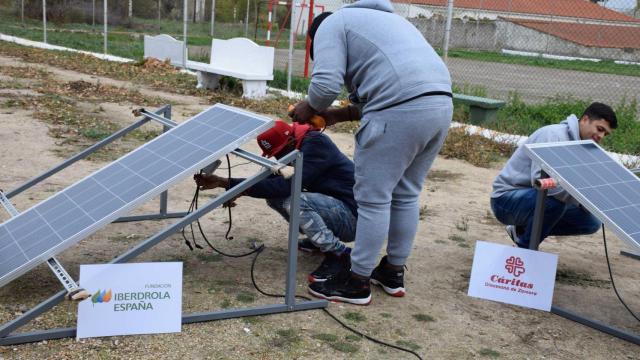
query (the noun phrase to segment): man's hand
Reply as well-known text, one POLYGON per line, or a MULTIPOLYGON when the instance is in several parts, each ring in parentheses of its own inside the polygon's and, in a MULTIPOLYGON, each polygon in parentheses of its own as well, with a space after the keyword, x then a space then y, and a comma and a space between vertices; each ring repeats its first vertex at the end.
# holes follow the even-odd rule
POLYGON ((288 115, 292 118, 292 120, 301 124, 306 124, 310 121, 313 116, 317 114, 317 111, 310 106, 306 100, 297 103, 289 113, 288 115))
POLYGON ((215 175, 195 174, 194 179, 199 189, 199 190, 203 190, 219 188, 228 188, 230 182, 226 179, 215 175))
POLYGON ((319 113, 318 115, 324 118, 326 123, 326 126, 330 126, 340 122, 360 120, 361 116, 360 110, 355 106, 349 105, 344 107, 338 108, 331 108, 319 113))

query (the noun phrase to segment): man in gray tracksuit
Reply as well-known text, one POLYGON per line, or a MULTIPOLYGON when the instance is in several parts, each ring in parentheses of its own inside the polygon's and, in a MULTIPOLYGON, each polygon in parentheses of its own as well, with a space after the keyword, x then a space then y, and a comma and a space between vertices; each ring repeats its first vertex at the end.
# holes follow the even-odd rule
MULTIPOLYGON (((533 225, 533 215, 538 191, 532 185, 541 175, 541 168, 527 156, 521 144, 494 181, 491 197, 491 206, 494 214, 499 221, 507 225, 506 229, 513 242, 519 247, 528 248, 533 225)), ((607 105, 596 102, 587 107, 579 119, 573 114, 559 124, 548 125, 537 130, 526 140, 525 144, 583 140, 592 140, 598 143, 613 130, 617 127, 617 119, 613 110, 607 105)), ((561 187, 549 190, 545 204, 541 240, 550 235, 578 235, 595 233, 600 227, 601 222, 583 208, 561 187)))
POLYGON ((361 119, 360 127, 355 137, 355 182, 354 193, 358 206, 358 218, 355 243, 351 256, 351 269, 345 269, 325 282, 310 285, 309 290, 314 296, 358 304, 369 304, 371 297, 369 282, 382 286, 392 296, 404 296, 403 268, 410 253, 417 229, 419 214, 419 195, 428 172, 446 137, 452 116, 451 79, 446 66, 418 30, 404 18, 393 13, 393 8, 389 0, 362 0, 344 7, 332 14, 324 13, 315 18, 308 32, 312 42, 313 73, 306 100, 298 103, 290 115, 297 121, 306 123, 316 114, 325 117, 328 126, 343 121, 361 119), (341 109, 327 109, 340 92, 343 84, 349 92, 352 105, 341 109), (378 263, 377 259, 387 238, 386 256, 378 263))

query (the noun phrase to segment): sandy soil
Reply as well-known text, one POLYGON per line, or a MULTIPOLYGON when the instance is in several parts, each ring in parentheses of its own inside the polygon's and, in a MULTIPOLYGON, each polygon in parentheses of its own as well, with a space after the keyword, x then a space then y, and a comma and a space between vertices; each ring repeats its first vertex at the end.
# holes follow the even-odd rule
MULTIPOLYGON (((502 226, 491 217, 488 201, 491 183, 501 164, 489 169, 475 167, 462 161, 438 158, 421 197, 427 216, 421 223, 406 274, 407 297, 391 298, 378 289, 373 290, 373 302, 367 307, 331 303, 328 310, 359 330, 393 344, 416 349, 424 358, 461 359, 485 358, 622 359, 638 358, 638 348, 634 345, 548 313, 468 297, 466 293, 476 239, 510 245, 502 226)), ((407 354, 354 337, 320 310, 186 325, 179 334, 115 337, 85 340, 65 339, 0 348, 0 358, 123 358, 140 359, 221 358, 382 359, 413 358, 407 354)), ((207 249, 190 252, 179 235, 174 235, 139 257, 136 261, 182 261, 184 265, 184 286, 183 305, 185 313, 274 303, 281 301, 259 295, 252 287, 249 272, 251 258, 232 259, 219 257, 207 249)), ((554 303, 605 322, 640 333, 640 326, 618 302, 610 285, 602 244, 602 233, 587 237, 549 238, 541 249, 559 255, 559 277, 555 292, 554 303)), ((216 245, 229 252, 244 252, 251 241, 257 240, 268 246, 256 265, 258 285, 271 292, 283 291, 286 260, 287 225, 261 201, 242 197, 233 211, 233 241, 224 240, 226 212, 218 209, 205 216, 203 224, 216 245)), ((62 146, 48 135, 47 125, 33 118, 30 111, 0 106, 0 188, 9 190, 63 160, 55 154, 62 146)), ((173 222, 167 221, 111 224, 58 256, 73 276, 77 276, 79 264, 104 263, 173 222)), ((47 268, 42 265, 0 289, 0 320, 6 322, 60 290, 61 286, 47 268)), ((84 160, 12 199, 18 210, 24 210, 105 165, 100 162, 84 160)), ((610 254, 617 286, 630 308, 640 311, 638 261, 618 255, 622 245, 613 235, 608 235, 610 254)), ((65 302, 32 321, 24 330, 75 326, 76 305, 65 302)), ((174 102, 174 119, 179 120, 207 107, 202 98, 189 97, 137 87, 144 95, 159 96, 174 102)), ((170 190, 170 211, 186 211, 194 190, 193 182, 187 179, 170 190)), ((130 86, 124 82, 46 67, 60 81, 88 81, 130 86)), ((300 254, 298 264, 298 294, 306 294, 306 276, 322 259, 318 256, 300 254)), ((130 112, 137 104, 101 104, 111 117, 125 124, 132 121, 130 112)), ((353 136, 328 132, 345 153, 353 155, 353 136)), ((233 168, 233 176, 250 175, 255 169, 252 165, 233 168)), ((0 56, 0 66, 35 66, 0 56)), ((136 213, 157 212, 158 205, 156 199, 138 209, 136 213)), ((8 94, 20 95, 22 90, 0 89, 0 105, 8 94)), ((252 143, 244 147, 257 153, 257 146, 252 143)), ((5 221, 8 215, 1 211, 0 220, 5 221)), ((242 159, 232 158, 234 164, 242 163, 242 159)))

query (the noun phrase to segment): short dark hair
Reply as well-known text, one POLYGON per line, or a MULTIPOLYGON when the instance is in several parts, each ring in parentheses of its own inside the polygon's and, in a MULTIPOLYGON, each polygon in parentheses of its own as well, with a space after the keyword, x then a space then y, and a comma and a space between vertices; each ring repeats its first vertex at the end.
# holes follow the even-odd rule
POLYGON ((315 36, 316 33, 320 25, 326 18, 332 14, 332 12, 323 12, 315 17, 310 25, 309 29, 308 30, 308 35, 310 39, 310 56, 312 60, 314 59, 313 48, 313 44, 315 36))
POLYGON ((587 116, 591 120, 603 120, 607 121, 612 129, 617 128, 617 118, 615 113, 613 109, 609 106, 605 104, 597 102, 594 102, 586 108, 582 116, 582 117, 587 116))

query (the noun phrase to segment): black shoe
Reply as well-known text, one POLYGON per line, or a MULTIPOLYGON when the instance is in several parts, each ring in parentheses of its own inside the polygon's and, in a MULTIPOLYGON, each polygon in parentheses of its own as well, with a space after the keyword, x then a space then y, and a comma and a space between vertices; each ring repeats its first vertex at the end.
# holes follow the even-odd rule
POLYGON ((404 286, 404 269, 397 271, 389 268, 384 265, 388 264, 387 256, 384 256, 377 267, 372 272, 370 280, 372 284, 381 286, 386 293, 395 297, 403 297, 406 292, 404 286))
POLYGON ((298 243, 298 250, 308 253, 318 253, 320 252, 319 248, 316 247, 311 240, 306 237, 304 238, 299 240, 298 243))
POLYGON ((371 301, 371 295, 369 279, 363 279, 355 276, 348 269, 334 276, 323 282, 317 282, 309 284, 308 291, 314 296, 332 301, 337 301, 360 305, 368 305, 371 301))
POLYGON ((341 255, 337 255, 332 252, 327 252, 324 259, 318 268, 311 273, 308 277, 308 281, 311 283, 318 282, 323 282, 332 276, 344 271, 348 271, 350 268, 350 256, 347 252, 341 255))

